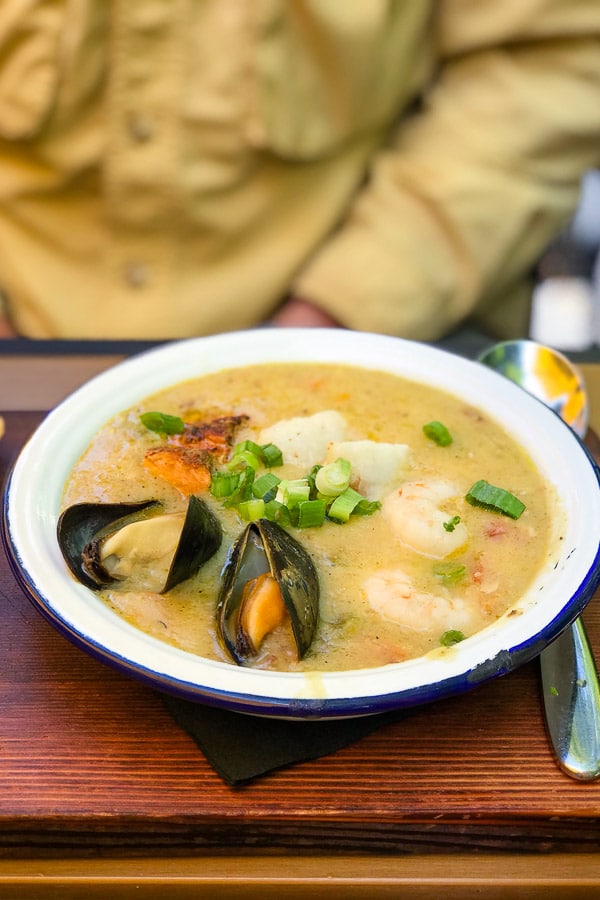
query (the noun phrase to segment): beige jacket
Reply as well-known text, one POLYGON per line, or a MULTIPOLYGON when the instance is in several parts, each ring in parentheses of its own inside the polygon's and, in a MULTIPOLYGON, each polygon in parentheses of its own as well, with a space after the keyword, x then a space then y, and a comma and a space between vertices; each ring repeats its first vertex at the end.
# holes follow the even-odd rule
POLYGON ((2 0, 0 7, 0 283, 16 328, 32 337, 128 337, 158 339, 244 328, 266 319, 289 292, 308 298, 350 327, 432 340, 471 315, 499 335, 523 329, 525 309, 508 301, 576 203, 581 173, 600 162, 600 2, 594 0, 138 0, 2 0))

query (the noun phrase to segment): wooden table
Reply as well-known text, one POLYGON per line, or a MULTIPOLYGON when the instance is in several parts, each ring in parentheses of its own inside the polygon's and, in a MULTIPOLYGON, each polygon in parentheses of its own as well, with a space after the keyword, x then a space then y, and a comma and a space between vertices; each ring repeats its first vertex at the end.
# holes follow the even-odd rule
MULTIPOLYGON (((0 570, 0 898, 60 898, 109 896, 118 898, 253 897, 406 897, 567 898, 600 897, 600 782, 582 784, 567 778, 555 765, 547 743, 540 706, 538 668, 535 662, 474 692, 421 709, 330 756, 273 773, 243 787, 230 789, 215 773, 191 739, 174 723, 156 692, 101 665, 68 643, 42 619, 16 584, 2 552, 0 570)), ((0 407, 8 429, 0 445, 0 471, 3 478, 14 456, 43 413, 78 384, 117 360, 118 355, 12 356, 0 356, 0 407)), ((600 606, 593 602, 584 613, 592 643, 600 655, 600 606)), ((600 366, 583 366, 595 401, 595 415, 600 409, 600 366)))

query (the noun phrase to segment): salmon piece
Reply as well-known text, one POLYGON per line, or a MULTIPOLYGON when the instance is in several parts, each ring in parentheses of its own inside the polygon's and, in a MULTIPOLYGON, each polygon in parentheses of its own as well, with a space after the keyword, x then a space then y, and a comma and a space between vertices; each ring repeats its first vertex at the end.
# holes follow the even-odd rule
POLYGON ((226 460, 233 443, 237 429, 249 419, 246 415, 234 416, 221 416, 208 422, 196 421, 186 421, 183 433, 169 435, 167 444, 148 450, 143 458, 143 465, 149 473, 166 481, 185 495, 205 492, 210 488, 212 471, 215 464, 226 460))
POLYGON ((188 495, 205 492, 210 488, 211 480, 211 469, 209 464, 210 454, 203 450, 172 446, 163 446, 147 450, 143 460, 143 465, 149 473, 166 481, 183 494, 188 495))
POLYGON ((169 444, 174 446, 191 447, 195 449, 208 451, 220 460, 224 460, 233 444, 237 429, 247 421, 248 417, 244 415, 236 416, 229 415, 216 418, 207 422, 186 422, 182 433, 169 436, 169 444))

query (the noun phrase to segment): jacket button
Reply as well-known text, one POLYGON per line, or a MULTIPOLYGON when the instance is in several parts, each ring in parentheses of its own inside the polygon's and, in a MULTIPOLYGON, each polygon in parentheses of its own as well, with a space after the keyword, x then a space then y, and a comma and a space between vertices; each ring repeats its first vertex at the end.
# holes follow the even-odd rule
POLYGON ((153 120, 147 115, 140 113, 133 113, 128 120, 128 130, 131 138, 137 143, 145 143, 151 140, 154 136, 155 132, 155 128, 153 120))
POLYGON ((137 289, 145 287, 149 283, 150 277, 149 267, 145 264, 140 262, 130 262, 125 267, 124 274, 126 283, 131 287, 137 289))

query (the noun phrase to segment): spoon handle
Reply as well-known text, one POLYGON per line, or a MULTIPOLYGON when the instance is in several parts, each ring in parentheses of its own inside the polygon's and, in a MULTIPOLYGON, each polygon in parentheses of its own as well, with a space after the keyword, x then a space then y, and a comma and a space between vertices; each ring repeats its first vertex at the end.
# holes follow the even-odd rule
POLYGON ((600 686, 593 656, 583 622, 580 617, 547 647, 541 652, 540 659, 543 701, 548 733, 560 767, 570 776, 579 780, 592 780, 600 776, 600 686))

